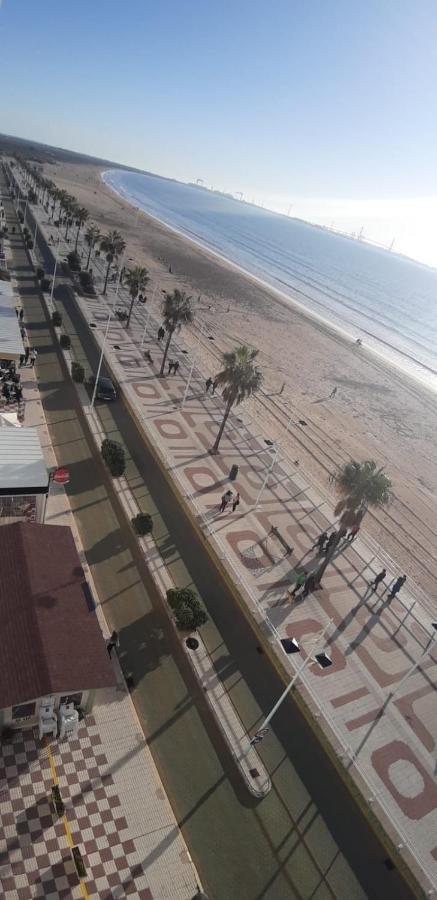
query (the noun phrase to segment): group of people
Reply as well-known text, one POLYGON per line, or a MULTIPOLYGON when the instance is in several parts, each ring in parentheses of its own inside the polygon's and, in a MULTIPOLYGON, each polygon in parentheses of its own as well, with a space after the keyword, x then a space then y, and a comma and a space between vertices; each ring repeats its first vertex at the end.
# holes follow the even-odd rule
POLYGON ((328 535, 328 531, 323 531, 319 536, 312 548, 318 550, 319 555, 328 555, 333 546, 342 540, 346 542, 352 543, 357 536, 360 530, 360 524, 356 524, 349 529, 350 530, 344 529, 340 531, 340 535, 335 531, 328 535))
POLYGON ((169 361, 168 366, 168 375, 172 374, 172 373, 176 375, 179 369, 180 365, 178 361, 169 361))
POLYGON ((35 348, 31 348, 28 344, 25 348, 25 353, 20 356, 20 361, 19 363, 20 367, 27 366, 34 367, 37 358, 38 352, 35 348))
POLYGON ((9 405, 10 401, 20 403, 22 400, 23 394, 20 382, 21 378, 19 373, 16 370, 16 365, 14 361, 3 361, 0 371, 1 394, 6 405, 9 405))
POLYGON ((233 513, 236 510, 240 503, 240 495, 238 491, 235 495, 229 488, 221 497, 221 502, 219 506, 219 512, 222 513, 230 506, 233 513))
MULTIPOLYGON (((389 601, 393 599, 399 592, 406 581, 407 577, 405 574, 394 579, 386 589, 382 592, 381 597, 387 592, 389 601)), ((387 571, 384 567, 369 584, 369 586, 373 594, 376 591, 380 584, 383 583, 387 575, 387 571)))

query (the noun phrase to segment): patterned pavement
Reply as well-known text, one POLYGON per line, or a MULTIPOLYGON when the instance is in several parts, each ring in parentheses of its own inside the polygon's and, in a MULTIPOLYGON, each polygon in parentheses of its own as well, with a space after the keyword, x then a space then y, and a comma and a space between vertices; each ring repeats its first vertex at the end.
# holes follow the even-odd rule
POLYGON ((53 780, 48 749, 29 731, 15 734, 12 742, 3 744, 0 760, 0 878, 4 900, 25 900, 36 897, 44 897, 48 900, 59 898, 78 898, 84 896, 70 853, 68 829, 74 846, 79 845, 87 872, 85 884, 89 898, 119 898, 131 896, 145 900, 152 900, 152 894, 128 827, 93 715, 80 724, 78 739, 53 745, 53 759, 66 812, 67 826, 51 809, 51 791, 53 780))
MULTIPOLYGON (((286 637, 306 638, 314 636, 332 619, 326 641, 334 663, 329 669, 306 668, 300 688, 344 766, 356 780, 374 813, 382 820, 403 855, 429 889, 437 885, 437 790, 435 779, 437 646, 432 644, 436 608, 433 599, 418 597, 406 590, 389 604, 387 596, 371 595, 368 584, 384 564, 388 569, 387 585, 399 572, 365 533, 350 546, 345 547, 324 575, 322 590, 295 604, 286 599, 286 588, 291 585, 299 568, 311 569, 318 563, 313 548, 316 537, 335 521, 330 503, 281 452, 267 445, 260 422, 252 423, 242 407, 231 418, 217 458, 208 454, 224 410, 220 398, 205 395, 203 374, 195 371, 185 406, 181 407, 190 360, 180 339, 172 345, 171 358, 180 360, 180 374, 157 380, 156 374, 161 351, 155 339, 158 321, 151 319, 146 338, 140 312, 128 332, 115 321, 109 328, 105 356, 131 407, 188 502, 199 527, 209 539, 257 619, 268 624, 270 642, 293 675, 298 664, 293 656, 285 659, 280 640, 286 637), (241 502, 237 512, 218 513, 221 494, 229 487, 240 492, 241 502), (141 340, 157 362, 151 367, 138 348, 141 340), (273 525, 294 552, 288 556, 280 540, 270 533, 273 525), (237 482, 228 484, 229 470, 234 463, 240 467, 237 482), (423 661, 401 685, 401 681, 423 654, 423 661), (257 502, 267 472, 269 481, 257 502)), ((107 315, 100 298, 78 301, 101 342, 107 315)))

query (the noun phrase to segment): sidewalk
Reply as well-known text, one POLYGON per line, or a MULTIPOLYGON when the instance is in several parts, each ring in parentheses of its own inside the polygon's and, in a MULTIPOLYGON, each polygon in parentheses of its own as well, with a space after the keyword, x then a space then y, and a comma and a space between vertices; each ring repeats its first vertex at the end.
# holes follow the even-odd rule
MULTIPOLYGON (((283 454, 275 455, 262 431, 262 423, 251 423, 240 408, 231 416, 218 458, 208 454, 224 411, 220 398, 204 397, 204 375, 197 371, 183 411, 181 405, 186 383, 182 375, 158 380, 156 370, 145 363, 139 346, 144 337, 144 312, 136 314, 129 332, 115 323, 109 329, 105 356, 131 408, 167 472, 176 483, 193 517, 238 591, 287 677, 293 676, 299 663, 284 654, 281 639, 294 637, 300 640, 321 630, 331 618, 333 622, 327 641, 334 663, 328 670, 306 669, 299 690, 349 775, 354 779, 371 810, 383 824, 406 861, 428 891, 437 888, 437 791, 434 778, 437 720, 434 707, 437 653, 431 648, 407 680, 403 678, 426 650, 433 635, 432 623, 437 620, 435 601, 404 592, 389 605, 386 598, 369 595, 368 582, 387 561, 365 534, 342 552, 324 576, 324 590, 292 606, 282 598, 298 567, 314 565, 311 549, 318 534, 334 521, 333 512, 322 493, 310 485, 283 454), (238 481, 231 486, 242 495, 238 513, 218 515, 217 507, 233 463, 240 466, 238 481), (274 524, 294 551, 288 558, 279 542, 269 532, 274 524), (269 468, 270 479, 256 509, 256 501, 269 468)), ((107 320, 104 298, 77 300, 93 329, 97 341, 101 344, 107 320)), ((144 345, 158 361, 161 351, 153 340, 159 320, 151 318, 144 345)), ((187 368, 181 340, 172 344, 171 359, 180 359, 182 374, 187 368)))
MULTIPOLYGON (((43 897, 53 900, 60 897, 93 898, 134 896, 144 900, 190 900, 196 892, 199 879, 167 798, 139 723, 118 662, 113 658, 118 687, 106 691, 103 700, 81 724, 77 740, 62 744, 55 741, 47 751, 30 731, 16 734, 11 743, 2 744, 0 759, 0 837, 3 847, 0 864, 1 895, 7 899, 43 897), (48 799, 53 779, 52 763, 55 768, 66 807, 68 826, 73 843, 80 845, 87 871, 87 879, 79 884, 71 859, 68 834, 61 820, 54 822, 48 799)), ((48 468, 56 464, 33 372, 30 368, 22 371, 25 381, 26 402, 24 426, 37 427, 48 468)), ((75 538, 85 575, 96 600, 98 596, 80 544, 77 530, 64 489, 52 482, 45 522, 70 526, 75 538)), ((108 635, 111 629, 98 605, 97 614, 104 634, 108 635)))

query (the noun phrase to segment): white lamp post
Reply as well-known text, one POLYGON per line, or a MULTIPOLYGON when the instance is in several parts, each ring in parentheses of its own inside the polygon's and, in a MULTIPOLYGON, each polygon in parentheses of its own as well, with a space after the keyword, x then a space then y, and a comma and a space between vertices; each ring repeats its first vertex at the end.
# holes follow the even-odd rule
MULTIPOLYGON (((195 365, 196 364, 200 346, 200 336, 206 336, 201 324, 199 324, 199 328, 197 340, 193 357, 192 363, 190 368, 189 375, 186 385, 182 401, 181 402, 181 408, 183 408, 186 401, 191 382, 194 369, 195 365)), ((214 340, 213 336, 209 336, 208 339, 213 341, 214 340)))
POLYGON ((110 323, 112 319, 113 312, 112 309, 110 313, 109 313, 102 346, 101 351, 93 392, 90 407, 93 408, 95 402, 98 384, 98 382, 103 361, 105 347, 108 334, 109 330, 110 323))
MULTIPOLYGON (((269 730, 268 726, 271 720, 283 702, 306 667, 312 662, 316 662, 323 668, 329 667, 332 663, 330 657, 325 654, 318 654, 318 650, 322 643, 324 637, 333 620, 331 619, 322 630, 312 639, 313 647, 313 652, 308 654, 262 724, 255 734, 249 741, 249 745, 242 755, 245 756, 249 753, 252 746, 262 741, 269 730)), ((294 641, 296 652, 300 650, 299 645, 294 641)))

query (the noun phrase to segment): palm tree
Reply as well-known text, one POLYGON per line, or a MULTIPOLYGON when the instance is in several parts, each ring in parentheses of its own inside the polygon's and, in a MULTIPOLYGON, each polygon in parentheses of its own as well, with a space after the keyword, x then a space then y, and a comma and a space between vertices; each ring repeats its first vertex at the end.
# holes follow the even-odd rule
POLYGON ((134 303, 139 293, 144 291, 149 280, 148 271, 145 267, 138 266, 129 270, 125 276, 125 281, 128 286, 131 299, 129 311, 126 323, 126 328, 130 327, 129 326, 134 303))
POLYGON ((78 207, 75 212, 75 219, 77 228, 75 244, 75 252, 77 252, 78 241, 79 237, 80 230, 82 226, 89 218, 89 214, 88 210, 84 207, 78 207))
POLYGON ((226 403, 224 416, 211 453, 217 453, 227 420, 233 405, 237 405, 245 399, 259 391, 263 380, 263 376, 260 370, 254 363, 259 351, 255 349, 242 345, 231 351, 223 354, 224 369, 219 373, 215 382, 224 387, 222 395, 226 403))
POLYGON ((90 260, 91 254, 94 246, 99 239, 101 235, 99 228, 95 225, 90 225, 87 230, 85 234, 85 240, 89 247, 88 258, 87 257, 86 269, 89 270, 90 260))
POLYGON ((62 206, 64 213, 66 217, 66 222, 65 241, 68 237, 68 232, 73 222, 73 218, 75 214, 77 207, 76 203, 75 198, 67 194, 67 196, 63 199, 62 206))
POLYGON ((168 337, 166 343, 159 376, 163 376, 166 361, 171 340, 175 331, 179 331, 183 324, 190 324, 193 320, 193 312, 191 304, 191 297, 176 289, 171 293, 166 293, 163 301, 162 310, 163 318, 168 337))
POLYGON ((126 244, 122 236, 117 230, 113 230, 103 237, 100 246, 101 250, 106 253, 107 267, 103 292, 103 294, 106 294, 107 284, 109 275, 110 267, 115 257, 117 257, 124 251, 126 244))
POLYGON ((385 473, 383 467, 378 468, 376 463, 370 459, 361 463, 354 461, 347 463, 334 475, 332 479, 341 498, 334 511, 336 516, 340 516, 340 526, 336 534, 336 539, 331 543, 329 551, 316 574, 316 582, 320 584, 321 579, 334 554, 341 539, 351 527, 360 525, 368 506, 379 507, 387 506, 392 501, 392 483, 385 473))

